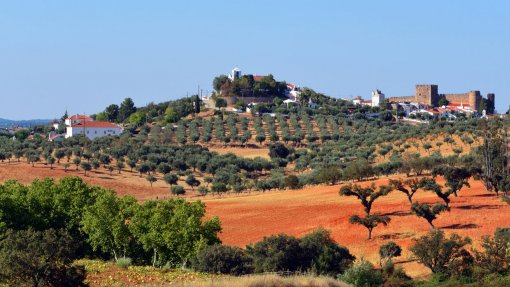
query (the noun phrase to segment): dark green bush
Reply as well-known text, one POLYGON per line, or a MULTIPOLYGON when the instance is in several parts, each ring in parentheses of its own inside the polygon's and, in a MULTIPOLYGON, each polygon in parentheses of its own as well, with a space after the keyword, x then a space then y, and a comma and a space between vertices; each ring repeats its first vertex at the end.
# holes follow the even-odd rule
POLYGON ((204 272, 216 274, 220 274, 241 275, 250 273, 252 270, 250 258, 245 255, 242 249, 235 247, 218 244, 207 246, 198 253, 196 257, 192 261, 192 265, 193 269, 199 272, 204 272))

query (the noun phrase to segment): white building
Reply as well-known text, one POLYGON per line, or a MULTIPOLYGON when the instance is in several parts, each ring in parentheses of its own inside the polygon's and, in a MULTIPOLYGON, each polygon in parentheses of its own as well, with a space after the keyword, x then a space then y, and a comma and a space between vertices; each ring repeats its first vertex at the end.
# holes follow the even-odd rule
POLYGON ((93 121, 93 119, 91 117, 84 115, 77 114, 65 119, 65 124, 68 126, 74 125, 74 124, 86 121, 93 121))
POLYGON ((237 67, 233 68, 231 72, 228 76, 228 77, 232 82, 235 79, 239 79, 242 75, 242 74, 241 70, 237 67))
POLYGON ((120 135, 122 131, 121 127, 113 123, 107 122, 84 121, 71 125, 66 128, 66 132, 65 139, 77 135, 84 135, 91 140, 102 137, 107 136, 116 136, 120 135))
POLYGON ((380 103, 385 100, 385 95, 379 90, 377 89, 372 91, 372 107, 379 107, 380 103))

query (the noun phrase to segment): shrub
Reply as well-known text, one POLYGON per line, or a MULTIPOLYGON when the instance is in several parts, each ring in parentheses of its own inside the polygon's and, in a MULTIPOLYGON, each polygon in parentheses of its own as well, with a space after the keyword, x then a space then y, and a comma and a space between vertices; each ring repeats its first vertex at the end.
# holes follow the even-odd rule
POLYGON ((296 189, 301 188, 301 184, 298 177, 295 175, 289 175, 285 177, 285 186, 289 188, 290 189, 296 189))
POLYGON ((177 186, 172 186, 171 189, 172 194, 177 195, 181 195, 185 194, 185 190, 182 186, 176 185, 177 186))
POLYGON ((82 266, 73 266, 71 265, 76 256, 76 252, 74 248, 77 245, 67 232, 50 229, 43 231, 35 231, 32 229, 18 231, 8 230, 0 243, 0 278, 5 279, 14 286, 19 286, 27 284, 34 286, 86 286, 83 282, 86 272, 82 266))
POLYGON ((118 267, 124 269, 128 269, 129 265, 130 267, 132 263, 132 259, 128 257, 120 257, 115 263, 118 267))
POLYGON ((218 274, 241 275, 250 273, 252 270, 250 258, 245 255, 241 248, 216 244, 204 247, 192 261, 192 265, 193 269, 199 272, 204 272, 218 274))
POLYGON ((382 285, 384 281, 383 275, 380 270, 375 270, 373 265, 368 261, 362 260, 360 263, 347 270, 341 278, 344 281, 353 285, 357 287, 378 287, 382 285))
POLYGON ((302 270, 311 270, 314 274, 335 276, 344 272, 347 268, 351 267, 355 257, 351 255, 348 249, 337 244, 331 237, 330 232, 321 228, 304 236, 300 241, 300 246, 302 250, 302 270))
POLYGON ((266 237, 253 245, 248 245, 246 249, 246 253, 253 261, 255 272, 267 272, 290 271, 297 271, 300 267, 302 250, 299 244, 299 239, 283 234, 266 237))

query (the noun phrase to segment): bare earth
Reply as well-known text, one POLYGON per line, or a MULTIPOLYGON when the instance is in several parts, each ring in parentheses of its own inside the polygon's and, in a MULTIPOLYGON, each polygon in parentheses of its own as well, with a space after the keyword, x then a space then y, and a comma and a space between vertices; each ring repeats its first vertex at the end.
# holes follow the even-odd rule
MULTIPOLYGON (((404 247, 404 253, 400 261, 407 261, 410 257, 407 247, 412 243, 412 239, 424 234, 430 229, 426 221, 415 216, 409 212, 410 205, 403 194, 395 192, 384 198, 379 199, 374 205, 373 212, 380 212, 391 216, 392 221, 387 227, 381 226, 374 229, 372 241, 366 240, 367 232, 364 227, 348 224, 348 218, 354 214, 363 215, 362 208, 358 200, 348 197, 339 197, 340 184, 333 186, 316 186, 294 191, 254 192, 237 196, 220 197, 216 196, 199 197, 195 195, 187 196, 191 199, 201 199, 206 203, 209 216, 219 216, 223 227, 220 237, 225 244, 241 246, 260 240, 265 236, 280 233, 301 236, 321 226, 331 231, 333 238, 341 244, 346 246, 359 258, 363 257, 378 263, 377 251, 380 245, 392 240, 404 247)), ((464 188, 459 194, 459 198, 452 198, 451 211, 441 214, 434 224, 448 233, 454 232, 472 238, 476 247, 483 235, 493 234, 496 228, 508 226, 510 207, 491 194, 486 192, 480 181, 471 181, 471 188, 464 188)), ((113 189, 120 195, 132 195, 141 200, 170 197, 167 185, 160 180, 151 188, 147 181, 136 174, 125 170, 120 175, 115 171, 112 176, 105 170, 90 173, 86 178, 81 171, 63 171, 61 165, 52 170, 42 164, 36 164, 35 168, 23 163, 0 163, 0 182, 10 179, 16 179, 23 183, 29 183, 38 178, 48 177, 57 178, 72 175, 80 176, 89 183, 113 189)), ((424 267, 414 262, 403 264, 407 272, 414 277, 426 276, 428 272, 424 267)), ((433 203, 441 201, 431 192, 418 192, 414 199, 422 202, 433 203)), ((387 184, 387 179, 377 179, 375 184, 387 184)), ((364 181, 363 185, 370 184, 364 181)))

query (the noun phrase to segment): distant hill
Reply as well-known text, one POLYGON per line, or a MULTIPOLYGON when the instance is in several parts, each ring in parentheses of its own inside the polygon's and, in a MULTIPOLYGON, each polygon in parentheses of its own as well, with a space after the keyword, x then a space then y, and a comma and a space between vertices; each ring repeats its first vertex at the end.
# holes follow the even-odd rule
POLYGON ((53 120, 45 119, 41 119, 23 120, 15 121, 17 120, 12 120, 4 119, 0 118, 0 127, 4 127, 4 128, 16 126, 27 127, 29 127, 37 125, 45 125, 49 124, 53 120))

